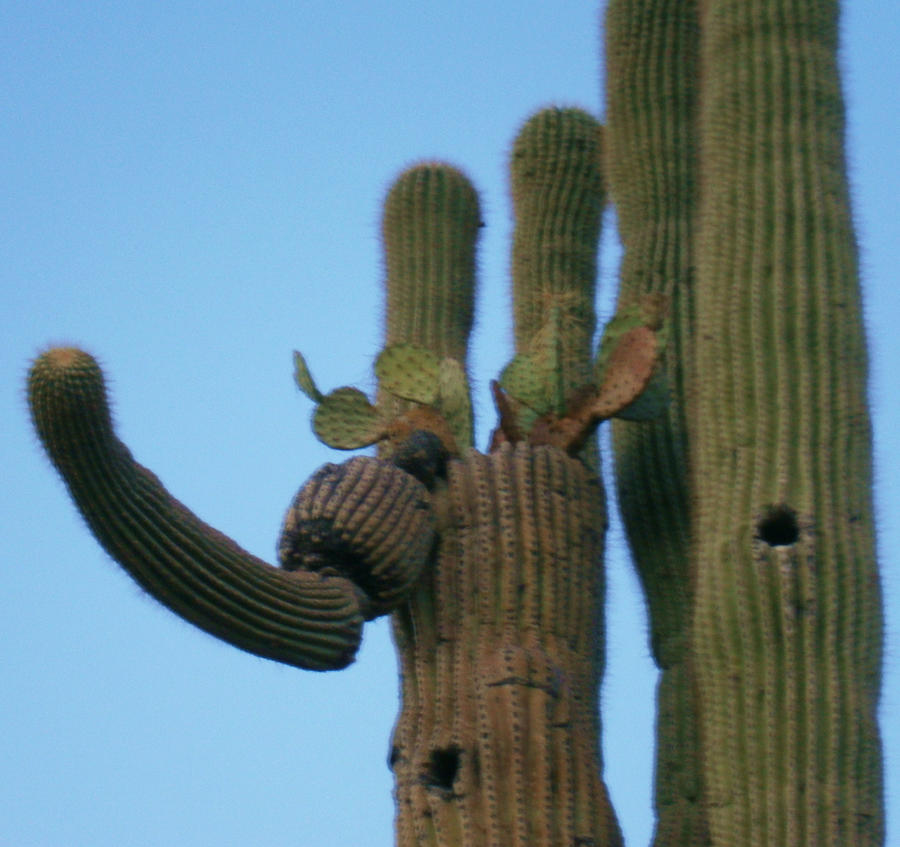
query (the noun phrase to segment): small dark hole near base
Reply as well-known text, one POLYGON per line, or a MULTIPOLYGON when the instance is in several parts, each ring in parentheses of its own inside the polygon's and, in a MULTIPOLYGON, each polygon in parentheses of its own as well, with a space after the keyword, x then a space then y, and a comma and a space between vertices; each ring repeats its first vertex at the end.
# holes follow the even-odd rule
POLYGON ((431 752, 427 781, 429 786, 448 791, 451 790, 459 769, 460 759, 460 750, 454 747, 443 749, 436 749, 431 752))
POLYGON ((768 509, 757 525, 757 535, 764 542, 770 546, 789 546, 795 543, 799 537, 799 527, 796 514, 792 509, 785 505, 780 505, 768 509))

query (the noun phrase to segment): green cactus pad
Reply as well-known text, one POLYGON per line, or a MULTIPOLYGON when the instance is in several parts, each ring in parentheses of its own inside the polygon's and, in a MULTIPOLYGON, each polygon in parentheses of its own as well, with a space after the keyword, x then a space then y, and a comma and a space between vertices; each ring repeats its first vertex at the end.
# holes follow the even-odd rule
POLYGON ((548 411, 562 412, 564 403, 563 361, 562 312, 559 307, 552 307, 549 312, 548 319, 536 335, 530 346, 530 353, 546 377, 546 401, 549 405, 548 411))
POLYGON ((299 351, 293 351, 295 371, 294 376, 298 387, 308 398, 317 403, 321 403, 323 399, 323 395, 316 386, 308 367, 305 359, 299 351))
POLYGON ((530 408, 538 414, 544 414, 551 409, 549 381, 549 376, 540 359, 531 353, 523 353, 516 356, 502 371, 499 382, 501 386, 511 397, 530 408))
POLYGON ((375 363, 375 372, 381 388, 400 398, 424 404, 434 405, 438 399, 440 362, 439 356, 428 350, 411 344, 397 344, 384 348, 375 363))
POLYGON ((342 387, 324 396, 317 407, 313 417, 313 428, 316 435, 322 442, 337 449, 355 449, 373 444, 384 436, 384 423, 378 411, 370 402, 364 393, 352 387, 342 387))
POLYGON ((441 360, 438 373, 439 399, 438 405, 452 432, 458 445, 462 448, 472 445, 474 439, 473 430, 473 417, 468 380, 462 365, 455 359, 447 357, 441 360))
POLYGON ((562 413, 564 404, 564 388, 562 376, 562 344, 561 311, 555 307, 550 310, 548 319, 531 341, 526 352, 519 353, 504 369, 500 378, 500 384, 509 395, 538 415, 550 412, 562 413))

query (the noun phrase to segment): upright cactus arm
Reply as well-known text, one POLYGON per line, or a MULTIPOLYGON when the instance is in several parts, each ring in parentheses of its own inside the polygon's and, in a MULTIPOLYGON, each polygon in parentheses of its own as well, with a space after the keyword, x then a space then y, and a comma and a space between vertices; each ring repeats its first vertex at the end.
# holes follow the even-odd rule
MULTIPOLYGON (((555 407, 592 380, 592 343, 596 320, 594 305, 597 268, 597 252, 604 199, 601 163, 601 127, 595 118, 578 108, 547 108, 535 113, 521 128, 514 143, 510 163, 512 196, 515 218, 512 251, 512 285, 515 349, 518 356, 530 354, 538 368, 553 356, 552 369, 557 381, 547 398, 555 407)), ((596 463, 596 450, 587 453, 592 464, 596 463)))
POLYGON ((671 403, 659 420, 648 422, 614 421, 612 428, 618 501, 630 547, 647 602, 651 650, 660 670, 654 800, 657 816, 654 844, 658 847, 707 844, 708 826, 703 802, 695 688, 688 648, 692 607, 691 548, 692 494, 690 488, 690 387, 695 347, 695 284, 694 233, 699 189, 696 128, 698 101, 699 30, 697 0, 609 0, 605 18, 606 105, 605 158, 608 181, 624 249, 618 303, 629 304, 649 292, 663 292, 669 299, 669 344, 662 369, 670 385, 671 403))
POLYGON ((426 162, 407 169, 394 182, 385 200, 382 225, 387 291, 385 345, 409 344, 421 347, 440 357, 451 357, 465 366, 474 313, 475 273, 475 245, 482 222, 477 193, 468 178, 456 168, 440 162, 426 162))
POLYGON ((74 500, 99 542, 150 594, 190 622, 225 641, 255 654, 306 669, 339 669, 352 661, 360 641, 366 598, 356 585, 345 577, 305 571, 288 572, 266 564, 199 519, 165 490, 156 477, 136 462, 113 430, 101 369, 90 355, 73 348, 57 348, 40 355, 28 374, 28 395, 35 427, 51 459, 65 481, 74 500))

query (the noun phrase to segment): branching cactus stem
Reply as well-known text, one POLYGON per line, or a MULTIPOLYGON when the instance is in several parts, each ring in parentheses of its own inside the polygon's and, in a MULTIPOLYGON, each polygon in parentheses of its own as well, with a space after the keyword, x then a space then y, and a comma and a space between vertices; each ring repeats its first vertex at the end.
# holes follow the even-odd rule
POLYGON ((366 619, 390 614, 401 673, 401 705, 391 744, 398 847, 620 847, 622 840, 602 777, 598 698, 604 663, 602 552, 607 521, 594 431, 613 416, 617 494, 649 610, 651 650, 659 667, 655 847, 880 846, 884 835, 880 742, 876 722, 881 660, 881 601, 875 564, 865 346, 843 154, 843 107, 836 65, 836 0, 609 0, 606 17, 608 127, 577 108, 544 108, 525 123, 514 143, 510 165, 515 224, 512 253, 513 357, 490 384, 500 420, 484 453, 475 449, 467 355, 474 310, 479 201, 469 178, 448 163, 424 162, 403 171, 384 199, 385 346, 374 362, 378 396, 347 386, 320 392, 302 353, 294 353, 294 380, 311 402, 315 435, 338 450, 373 446, 376 454, 322 467, 300 488, 285 517, 276 569, 246 552, 175 500, 114 435, 101 370, 87 352, 59 347, 39 355, 28 375, 29 400, 36 431, 90 528, 107 551, 154 597, 202 629, 255 654, 311 670, 339 669, 353 660, 366 619), (594 351, 596 254, 607 186, 616 207, 625 251, 617 311, 594 351))

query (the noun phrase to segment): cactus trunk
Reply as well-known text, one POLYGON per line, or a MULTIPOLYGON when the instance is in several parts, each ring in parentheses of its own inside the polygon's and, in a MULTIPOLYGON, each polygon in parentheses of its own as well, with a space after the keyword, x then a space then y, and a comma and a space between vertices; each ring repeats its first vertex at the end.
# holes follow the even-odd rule
POLYGON ((692 636, 698 678, 704 775, 714 843, 872 845, 882 842, 881 779, 876 713, 880 668, 881 616, 873 543, 869 422, 866 404, 866 363, 857 268, 843 156, 843 106, 836 63, 837 7, 832 0, 805 2, 720 0, 704 4, 701 18, 704 95, 700 118, 703 188, 697 243, 696 457, 695 612, 692 636))
POLYGON ((708 0, 699 4, 658 0, 612 0, 608 16, 609 172, 626 250, 621 297, 636 287, 673 287, 677 391, 667 421, 615 426, 617 477, 625 520, 650 607, 654 654, 661 667, 656 840, 657 844, 880 844, 883 838, 880 756, 876 719, 881 639, 880 600, 873 545, 869 423, 866 408, 866 358, 843 154, 843 107, 836 64, 837 8, 833 0, 708 0))
POLYGON ((600 625, 602 579, 598 564, 604 528, 604 510, 598 481, 581 463, 555 448, 518 444, 486 456, 473 450, 449 464, 447 486, 436 494, 436 512, 445 516, 435 567, 405 609, 395 614, 395 631, 402 669, 402 710, 393 737, 391 762, 396 778, 398 847, 417 845, 503 845, 618 844, 620 840, 600 773, 597 700, 602 655, 600 625))

